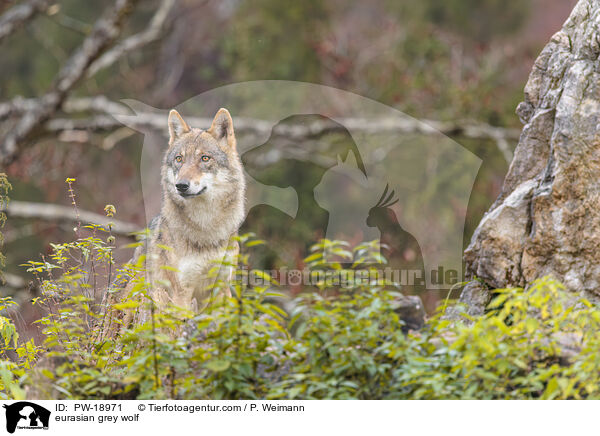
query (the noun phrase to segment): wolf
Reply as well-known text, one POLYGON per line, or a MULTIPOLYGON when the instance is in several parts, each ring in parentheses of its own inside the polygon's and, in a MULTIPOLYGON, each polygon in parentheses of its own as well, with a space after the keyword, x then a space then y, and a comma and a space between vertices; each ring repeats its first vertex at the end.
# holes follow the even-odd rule
MULTIPOLYGON (((209 129, 191 128, 176 110, 171 110, 168 117, 169 142, 163 158, 161 172, 162 202, 160 214, 153 219, 149 226, 149 234, 144 244, 137 248, 131 263, 135 263, 141 255, 146 254, 146 272, 153 300, 159 309, 171 304, 191 310, 197 310, 208 304, 212 284, 218 279, 229 280, 234 260, 239 252, 239 245, 236 240, 237 232, 245 217, 245 178, 241 161, 238 153, 232 118, 228 110, 221 108, 216 114, 209 129), (217 278, 212 272, 221 265, 217 278)), ((131 280, 125 290, 128 294, 133 285, 131 280)), ((231 296, 227 286, 224 295, 231 296)))

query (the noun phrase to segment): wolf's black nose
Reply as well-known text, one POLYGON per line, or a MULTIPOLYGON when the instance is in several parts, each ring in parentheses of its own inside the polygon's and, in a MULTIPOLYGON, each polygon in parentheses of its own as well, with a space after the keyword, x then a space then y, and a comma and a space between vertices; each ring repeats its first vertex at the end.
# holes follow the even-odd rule
POLYGON ((189 188, 189 182, 185 181, 181 181, 175 185, 179 193, 185 193, 189 188))

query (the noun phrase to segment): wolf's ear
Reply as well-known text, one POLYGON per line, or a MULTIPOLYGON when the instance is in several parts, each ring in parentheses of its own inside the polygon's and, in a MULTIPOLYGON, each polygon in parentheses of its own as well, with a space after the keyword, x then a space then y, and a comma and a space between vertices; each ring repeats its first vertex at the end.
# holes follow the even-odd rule
POLYGON ((214 118, 211 126, 207 132, 211 134, 220 144, 225 140, 230 149, 235 150, 236 144, 232 119, 230 114, 227 109, 221 108, 217 113, 214 118))
POLYGON ((170 133, 169 145, 172 145, 176 138, 180 137, 181 135, 190 131, 190 128, 177 111, 173 109, 170 111, 168 119, 169 135, 170 133))

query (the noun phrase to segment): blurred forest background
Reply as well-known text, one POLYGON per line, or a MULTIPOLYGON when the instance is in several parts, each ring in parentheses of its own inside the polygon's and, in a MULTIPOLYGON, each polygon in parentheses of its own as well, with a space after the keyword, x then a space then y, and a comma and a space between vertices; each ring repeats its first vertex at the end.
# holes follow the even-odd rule
MULTIPOLYGON (((107 121, 111 102, 132 98, 158 108, 170 108, 199 93, 230 83, 253 80, 278 79, 312 82, 343 89, 379 101, 418 119, 449 123, 448 135, 484 160, 469 203, 464 239, 465 246, 481 217, 497 196, 521 127, 515 111, 536 55, 573 9, 576 0, 421 0, 377 0, 365 2, 343 0, 290 2, 275 0, 195 0, 93 1, 1 1, 0 7, 0 122, 0 172, 6 173, 13 188, 9 195, 16 205, 24 201, 42 204, 42 208, 9 209, 5 230, 6 280, 0 292, 26 302, 33 297, 22 264, 47 252, 50 241, 66 241, 73 237, 73 222, 57 218, 61 213, 26 218, 26 214, 43 215, 44 203, 71 207, 65 178, 74 178, 78 208, 102 215, 106 204, 115 204, 119 221, 133 225, 120 227, 125 232, 145 225, 139 169, 143 138, 133 130, 107 121), (110 31, 91 37, 100 17, 123 6, 110 31), (7 25, 10 12, 21 5, 32 5, 32 13, 16 28, 7 25), (474 124, 485 128, 498 127, 499 137, 469 134, 462 126, 474 124)), ((245 229, 269 228, 268 222, 246 222, 245 229)), ((132 250, 121 248, 117 262, 127 261, 132 250)), ((116 241, 121 246, 129 242, 126 236, 116 241)), ((23 312, 25 318, 35 317, 35 313, 23 312)))

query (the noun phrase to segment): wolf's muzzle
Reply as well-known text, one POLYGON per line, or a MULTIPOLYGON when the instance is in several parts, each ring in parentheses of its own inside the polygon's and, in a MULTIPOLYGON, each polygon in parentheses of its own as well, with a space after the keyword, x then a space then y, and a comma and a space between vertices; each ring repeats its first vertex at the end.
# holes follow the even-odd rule
POLYGON ((188 190, 181 192, 183 191, 178 191, 179 195, 184 198, 188 198, 197 197, 203 194, 207 189, 207 188, 205 185, 200 191, 196 193, 190 192, 188 190))

